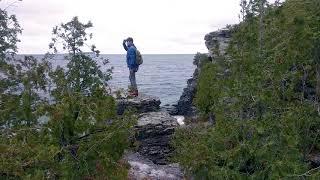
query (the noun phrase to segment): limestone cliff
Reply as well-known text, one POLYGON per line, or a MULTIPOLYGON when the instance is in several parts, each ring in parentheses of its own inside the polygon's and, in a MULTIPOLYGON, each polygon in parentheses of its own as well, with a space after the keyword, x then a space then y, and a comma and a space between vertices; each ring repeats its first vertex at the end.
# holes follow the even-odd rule
POLYGON ((227 29, 220 29, 222 30, 212 32, 207 34, 204 39, 205 40, 205 44, 209 52, 209 58, 210 56, 213 60, 218 56, 223 56, 227 55, 226 51, 229 44, 231 38, 231 34, 229 30, 227 29))
POLYGON ((208 54, 199 54, 201 53, 196 54, 194 59, 194 63, 197 67, 194 73, 192 78, 187 81, 187 86, 184 90, 183 93, 180 98, 176 107, 175 111, 172 112, 172 114, 177 115, 182 115, 191 117, 196 115, 197 113, 193 103, 193 100, 195 96, 196 92, 198 77, 199 73, 201 70, 202 63, 205 61, 210 61, 214 62, 217 57, 220 56, 225 56, 227 55, 226 51, 231 38, 231 34, 229 30, 227 29, 223 29, 209 33, 204 37, 205 43, 206 46, 208 50, 208 54))

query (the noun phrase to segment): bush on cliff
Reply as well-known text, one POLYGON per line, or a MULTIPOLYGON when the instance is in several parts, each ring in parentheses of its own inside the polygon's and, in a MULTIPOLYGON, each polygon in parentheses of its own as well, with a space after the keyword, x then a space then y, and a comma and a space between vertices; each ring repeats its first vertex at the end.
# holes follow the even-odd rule
POLYGON ((232 41, 229 46, 228 54, 233 61, 217 62, 205 65, 201 70, 196 100, 197 107, 203 114, 214 113, 216 118, 216 123, 214 127, 197 127, 184 129, 177 132, 173 143, 177 149, 175 159, 181 163, 189 173, 194 175, 198 179, 242 179, 252 178, 256 179, 311 178, 320 177, 319 168, 310 165, 310 157, 314 154, 319 154, 320 148, 319 130, 320 126, 319 104, 320 92, 320 23, 320 5, 318 0, 288 0, 281 4, 277 3, 272 6, 258 0, 243 4, 244 21, 237 25, 230 28, 232 32, 232 41), (227 68, 229 73, 225 73, 227 68))
POLYGON ((17 51, 16 44, 19 41, 17 37, 21 31, 15 16, 8 16, 5 10, 0 10, 0 16, 5 17, 1 25, 1 40, 8 40, 8 42, 1 42, 1 50, 0 55, 1 71, 0 90, 1 94, 0 105, 0 129, 0 179, 125 179, 127 175, 127 166, 120 162, 124 150, 129 144, 128 139, 134 120, 130 117, 115 117, 115 101, 107 91, 107 86, 106 82, 110 79, 111 71, 102 72, 96 60, 99 54, 95 46, 91 46, 92 53, 86 55, 81 49, 93 35, 87 33, 87 29, 92 27, 92 23, 83 24, 75 17, 69 22, 53 29, 54 38, 50 46, 56 53, 62 42, 62 48, 69 53, 64 57, 68 62, 67 69, 58 68, 54 70, 50 63, 50 56, 46 56, 41 62, 30 56, 18 61, 14 55, 17 51), (48 94, 50 98, 40 97, 41 93, 48 94), (51 91, 51 86, 56 88, 51 91))

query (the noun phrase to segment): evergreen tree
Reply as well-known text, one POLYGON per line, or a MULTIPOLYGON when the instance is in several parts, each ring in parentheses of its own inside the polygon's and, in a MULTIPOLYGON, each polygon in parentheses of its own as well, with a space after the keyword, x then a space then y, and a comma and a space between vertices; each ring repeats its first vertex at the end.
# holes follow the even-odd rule
POLYGON ((199 79, 196 104, 202 114, 214 113, 216 118, 215 127, 196 127, 178 131, 174 143, 177 150, 176 159, 192 174, 199 179, 210 179, 214 178, 229 179, 245 179, 250 178, 257 179, 316 178, 320 176, 319 168, 313 167, 310 161, 313 154, 319 153, 320 142, 318 137, 320 128, 319 97, 317 93, 319 78, 318 73, 319 27, 320 8, 318 0, 288 0, 283 3, 269 4, 259 0, 255 1, 242 2, 243 22, 230 28, 232 39, 228 51, 231 61, 208 64, 202 68, 199 79), (231 73, 224 75, 226 69, 231 73))
POLYGON ((52 56, 48 55, 40 60, 28 56, 19 60, 15 54, 17 50, 16 45, 18 32, 22 32, 14 16, 7 16, 6 12, 2 9, 3 17, 8 17, 1 24, 1 53, 2 57, 1 61, 0 106, 0 153, 0 179, 81 179, 124 179, 127 175, 127 167, 119 162, 122 157, 124 150, 129 146, 128 138, 131 132, 130 130, 134 122, 134 117, 127 116, 115 117, 115 101, 108 92, 107 82, 111 77, 111 68, 104 73, 98 63, 99 51, 91 45, 92 54, 83 53, 82 48, 93 35, 87 35, 87 29, 93 27, 91 23, 83 24, 75 17, 70 22, 54 28, 54 33, 53 43, 49 44, 52 49, 58 50, 58 43, 62 42, 62 48, 69 51, 65 58, 68 62, 67 67, 54 69, 49 62, 52 56), (40 93, 49 94, 53 99, 49 102, 46 97, 41 97, 40 93), (13 22, 15 30, 11 30, 9 26, 13 22), (53 91, 47 85, 53 85, 53 91))

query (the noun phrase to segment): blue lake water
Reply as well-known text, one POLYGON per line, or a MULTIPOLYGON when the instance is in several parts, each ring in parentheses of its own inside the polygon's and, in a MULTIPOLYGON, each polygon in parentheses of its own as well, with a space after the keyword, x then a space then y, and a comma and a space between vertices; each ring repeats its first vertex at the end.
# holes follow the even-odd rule
MULTIPOLYGON (((186 54, 188 55, 143 55, 144 63, 140 66, 139 70, 136 75, 139 92, 150 95, 156 96, 161 99, 162 105, 169 104, 173 104, 177 102, 187 84, 187 79, 191 78, 195 68, 193 64, 193 59, 194 55, 186 54)), ((128 80, 129 73, 127 68, 125 59, 125 55, 103 55, 109 59, 110 63, 109 65, 114 67, 113 73, 113 77, 110 83, 113 86, 123 88, 127 88, 129 83, 129 78, 128 80)))
MULTIPOLYGON (((175 55, 169 54, 171 55, 143 55, 144 63, 140 66, 139 70, 136 74, 137 84, 138 84, 139 92, 145 94, 159 97, 163 105, 170 104, 175 104, 178 100, 187 84, 187 79, 191 78, 195 68, 193 64, 193 54, 175 55)), ((103 69, 113 67, 112 79, 109 83, 112 89, 116 89, 121 88, 127 89, 129 84, 129 72, 126 64, 126 60, 125 55, 100 55, 103 57, 109 59, 110 63, 105 66, 100 63, 103 69)), ((58 55, 51 61, 54 67, 58 66, 66 67, 68 62, 64 60, 63 55, 58 55)), ((33 55, 37 58, 40 59, 44 56, 40 55, 33 55)))

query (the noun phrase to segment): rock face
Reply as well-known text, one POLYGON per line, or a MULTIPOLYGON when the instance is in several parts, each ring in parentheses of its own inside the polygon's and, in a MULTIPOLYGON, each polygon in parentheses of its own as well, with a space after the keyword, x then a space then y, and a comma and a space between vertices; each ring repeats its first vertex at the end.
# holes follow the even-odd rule
MULTIPOLYGON (((173 149, 170 145, 170 141, 175 130, 179 126, 176 118, 170 115, 180 115, 192 117, 197 116, 197 111, 193 104, 193 100, 196 93, 198 78, 203 62, 214 61, 218 57, 226 54, 226 50, 231 37, 229 31, 225 29, 219 31, 210 33, 205 36, 206 45, 209 51, 209 55, 198 53, 194 59, 194 63, 197 67, 192 78, 188 80, 187 85, 178 103, 170 114, 166 112, 159 112, 161 101, 157 98, 143 95, 136 98, 117 100, 117 111, 119 115, 123 114, 125 110, 131 108, 136 109, 138 113, 141 113, 136 126, 135 127, 135 139, 138 145, 137 152, 127 154, 124 158, 130 165, 131 167, 129 171, 129 179, 162 179, 166 180, 175 179, 184 179, 183 174, 180 168, 177 164, 168 164, 168 158, 172 155, 173 149)), ((171 107, 166 106, 165 110, 169 112, 171 107)))
POLYGON ((135 128, 136 129, 136 133, 135 137, 138 142, 139 146, 138 151, 141 155, 150 160, 156 164, 166 164, 168 158, 173 150, 169 145, 170 141, 175 129, 178 125, 177 120, 165 112, 152 112, 148 113, 142 114, 141 115, 135 128))
POLYGON ((227 29, 223 29, 218 31, 212 32, 206 35, 204 39, 209 52, 209 54, 207 55, 198 53, 195 57, 194 59, 194 63, 197 67, 194 73, 192 78, 187 81, 187 88, 185 88, 182 95, 179 100, 175 110, 170 112, 173 115, 182 115, 191 117, 196 116, 197 112, 195 106, 194 108, 193 102, 196 92, 198 77, 199 74, 201 70, 202 63, 205 61, 210 61, 214 62, 217 57, 220 56, 226 55, 226 50, 230 41, 231 37, 231 32, 227 29))
POLYGON ((196 113, 196 109, 193 104, 193 100, 195 96, 196 92, 197 83, 198 75, 198 70, 196 69, 194 74, 192 78, 188 79, 187 83, 187 87, 184 89, 182 94, 179 100, 175 110, 171 114, 175 115, 194 116, 196 113))
POLYGON ((158 111, 160 108, 160 106, 161 102, 159 98, 141 94, 137 97, 133 98, 120 99, 116 100, 117 108, 117 113, 118 115, 122 115, 125 111, 125 110, 132 109, 136 110, 138 114, 139 113, 142 113, 154 111, 158 111))
POLYGON ((138 153, 131 153, 131 152, 126 154, 125 158, 131 167, 129 171, 128 179, 133 180, 151 179, 162 180, 180 180, 184 179, 183 173, 180 168, 178 164, 162 165, 157 165, 155 164, 151 161, 145 158, 138 153))
POLYGON ((170 145, 170 141, 175 130, 179 126, 176 118, 170 115, 166 112, 159 112, 160 99, 144 95, 136 98, 126 100, 122 99, 117 101, 118 114, 122 114, 126 109, 135 108, 138 114, 140 114, 135 128, 135 142, 138 146, 136 152, 127 152, 122 159, 130 165, 128 179, 133 180, 149 179, 152 180, 174 180, 185 179, 182 171, 178 164, 168 164, 168 158, 172 155, 173 149, 170 145))
POLYGON ((194 58, 194 62, 193 62, 197 67, 194 72, 192 78, 188 79, 187 83, 187 87, 184 89, 182 94, 179 100, 175 110, 170 113, 173 115, 181 115, 185 116, 190 117, 196 116, 197 112, 193 102, 196 92, 197 85, 199 72, 201 69, 201 63, 202 65, 203 61, 207 61, 209 60, 207 55, 198 53, 199 54, 196 54, 194 58))
POLYGON ((229 44, 231 38, 231 34, 229 30, 227 29, 223 29, 207 34, 204 39, 205 40, 205 44, 209 51, 209 56, 213 59, 218 56, 222 56, 226 55, 226 50, 229 44))

